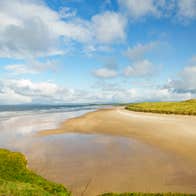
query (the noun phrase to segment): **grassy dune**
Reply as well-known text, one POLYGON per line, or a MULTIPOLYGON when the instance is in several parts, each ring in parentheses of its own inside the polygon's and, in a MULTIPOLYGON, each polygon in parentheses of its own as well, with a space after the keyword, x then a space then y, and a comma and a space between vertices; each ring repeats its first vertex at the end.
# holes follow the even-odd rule
POLYGON ((7 150, 3 149, 0 149, 0 195, 7 196, 62 196, 69 196, 70 194, 63 185, 60 185, 49 181, 31 171, 27 168, 27 162, 25 158, 21 153, 15 152, 11 152, 7 150))
POLYGON ((178 102, 146 102, 142 103, 128 104, 130 105, 126 106, 126 109, 134 111, 143 112, 161 113, 170 114, 177 114, 192 115, 196 115, 196 99, 192 99, 190 100, 178 102))

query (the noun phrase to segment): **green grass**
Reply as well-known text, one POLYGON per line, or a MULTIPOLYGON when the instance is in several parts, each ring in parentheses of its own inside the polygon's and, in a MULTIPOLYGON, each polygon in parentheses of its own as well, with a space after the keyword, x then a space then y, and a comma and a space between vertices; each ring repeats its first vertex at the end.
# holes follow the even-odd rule
POLYGON ((127 105, 125 108, 129 110, 141 112, 149 112, 156 113, 173 114, 177 114, 192 115, 196 115, 196 99, 192 99, 190 100, 178 102, 152 102, 136 103, 127 105))
POLYGON ((129 193, 119 194, 111 193, 107 193, 99 196, 196 196, 196 194, 188 194, 172 193, 129 193))
POLYGON ((69 196, 70 194, 64 186, 62 185, 51 182, 36 174, 32 171, 27 168, 27 161, 25 157, 25 156, 20 153, 16 152, 12 152, 4 149, 0 149, 0 195, 3 196, 69 196))

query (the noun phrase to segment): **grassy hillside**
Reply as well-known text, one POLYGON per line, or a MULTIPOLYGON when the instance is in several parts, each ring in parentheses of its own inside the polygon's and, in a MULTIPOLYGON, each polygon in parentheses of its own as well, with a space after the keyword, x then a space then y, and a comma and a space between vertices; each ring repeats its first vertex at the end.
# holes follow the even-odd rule
POLYGON ((153 193, 155 194, 151 193, 131 193, 117 194, 111 193, 107 193, 100 196, 196 196, 196 194, 186 194, 170 193, 153 193))
POLYGON ((192 115, 196 115, 196 99, 192 99, 190 100, 179 102, 146 102, 142 103, 128 104, 130 105, 126 106, 126 109, 134 111, 145 112, 161 113, 170 114, 177 114, 192 115))
POLYGON ((0 149, 0 195, 7 196, 41 196, 69 196, 70 194, 63 186, 49 181, 38 175, 28 169, 27 168, 27 162, 25 158, 21 153, 15 152, 11 152, 7 150, 3 149, 0 149))

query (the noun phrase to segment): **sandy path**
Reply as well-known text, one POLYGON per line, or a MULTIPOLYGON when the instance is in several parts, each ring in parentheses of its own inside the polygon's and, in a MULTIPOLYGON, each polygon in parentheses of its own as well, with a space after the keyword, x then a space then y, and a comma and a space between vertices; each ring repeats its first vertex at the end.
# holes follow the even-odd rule
POLYGON ((160 148, 174 152, 182 156, 191 160, 196 161, 196 117, 194 116, 171 115, 159 114, 155 114, 135 112, 125 110, 121 108, 114 108, 112 109, 102 109, 95 112, 92 112, 80 117, 67 120, 57 129, 53 130, 46 130, 39 133, 40 135, 61 134, 67 132, 90 133, 115 134, 114 135, 126 136, 138 139, 145 142, 155 145, 160 148))

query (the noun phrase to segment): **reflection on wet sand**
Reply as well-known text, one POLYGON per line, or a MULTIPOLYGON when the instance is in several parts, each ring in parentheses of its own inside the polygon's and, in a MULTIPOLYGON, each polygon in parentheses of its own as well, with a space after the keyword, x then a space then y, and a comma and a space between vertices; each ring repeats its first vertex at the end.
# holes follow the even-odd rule
POLYGON ((68 120, 62 124, 63 130, 59 129, 60 135, 53 135, 53 131, 46 131, 51 134, 40 137, 34 133, 44 128, 46 129, 55 127, 64 119, 82 115, 88 111, 57 113, 39 113, 21 114, 17 116, 3 114, 5 118, 0 118, 0 142, 1 148, 6 148, 19 151, 25 154, 29 162, 29 167, 41 175, 49 179, 63 184, 73 192, 72 196, 93 196, 107 192, 175 192, 196 193, 196 173, 195 144, 196 135, 194 130, 195 124, 195 117, 173 116, 137 113, 129 112, 117 109, 111 110, 102 110, 74 119, 68 120), (114 133, 112 135, 105 135, 114 133))
POLYGON ((124 137, 90 134, 75 134, 68 133, 63 135, 55 135, 43 137, 37 137, 26 140, 18 146, 27 156, 29 161, 29 167, 33 169, 40 174, 49 179, 57 182, 62 183, 66 186, 73 192, 73 196, 85 195, 86 196, 92 196, 107 192, 132 192, 136 191, 143 192, 196 192, 196 166, 192 163, 181 159, 173 154, 166 153, 147 144, 141 143, 139 141, 124 137))

